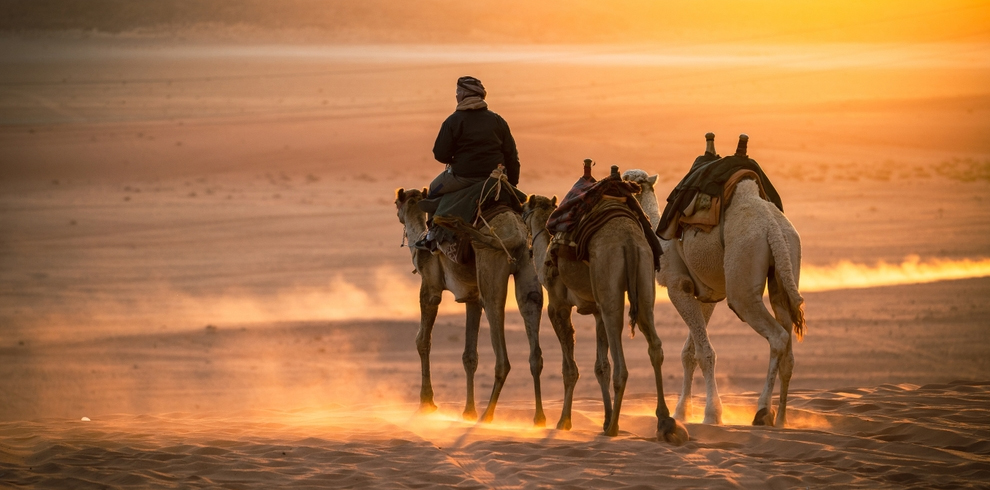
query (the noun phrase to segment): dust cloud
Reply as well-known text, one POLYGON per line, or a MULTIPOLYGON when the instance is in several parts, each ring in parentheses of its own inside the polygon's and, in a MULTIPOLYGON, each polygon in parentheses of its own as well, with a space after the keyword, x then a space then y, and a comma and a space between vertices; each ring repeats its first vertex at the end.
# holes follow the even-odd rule
MULTIPOLYGON (((33 338, 71 338, 97 335, 202 329, 206 325, 241 325, 312 321, 346 321, 369 320, 419 321, 419 276, 393 266, 381 266, 370 271, 375 287, 371 288, 349 281, 341 274, 335 275, 323 286, 281 288, 271 294, 261 295, 233 288, 216 295, 194 294, 164 287, 137 301, 118 302, 111 297, 95 297, 69 312, 38 312, 34 322, 33 338)), ((800 287, 802 292, 815 292, 937 282, 990 276, 990 259, 923 259, 912 254, 896 265, 881 261, 871 265, 844 260, 825 266, 802 264, 800 287)), ((439 310, 440 315, 463 315, 464 308, 445 290, 439 310)), ((509 294, 505 309, 513 314, 519 311, 514 296, 509 294)), ((657 302, 669 302, 665 288, 657 287, 657 302)), ((520 322, 509 322, 507 329, 522 329, 520 322)))

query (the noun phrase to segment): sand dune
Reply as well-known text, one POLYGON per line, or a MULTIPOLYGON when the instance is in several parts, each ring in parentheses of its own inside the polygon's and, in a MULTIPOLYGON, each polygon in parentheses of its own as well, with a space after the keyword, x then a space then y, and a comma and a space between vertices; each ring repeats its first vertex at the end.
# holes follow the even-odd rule
MULTIPOLYGON (((655 418, 645 415, 626 415, 623 432, 616 438, 605 438, 589 428, 562 432, 504 423, 481 427, 459 421, 450 413, 410 418, 414 406, 301 409, 290 411, 235 411, 149 415, 110 415, 87 422, 60 419, 1 424, 3 482, 13 486, 56 487, 105 486, 109 487, 340 488, 442 487, 447 488, 645 488, 673 486, 680 488, 890 488, 979 487, 990 478, 990 449, 987 445, 986 405, 990 400, 988 384, 958 383, 920 386, 899 385, 820 391, 794 391, 791 430, 688 424, 694 440, 676 448, 651 440, 655 418)), ((584 399, 575 403, 575 420, 601 421, 597 401, 584 399)), ((502 413, 527 410, 516 401, 503 407, 502 413)), ((741 402, 727 396, 726 407, 730 412, 741 402)))
MULTIPOLYGON (((811 360, 818 356, 800 347, 787 429, 749 427, 757 394, 738 387, 758 388, 760 380, 728 377, 724 426, 687 425, 693 439, 679 448, 655 441, 650 374, 644 348, 634 341, 627 346, 634 367, 619 438, 601 437, 602 410, 591 375, 581 379, 571 432, 534 428, 524 373, 513 373, 493 424, 476 425, 459 419, 463 389, 459 344, 444 337, 457 335, 457 327, 442 321, 437 333, 434 366, 441 411, 423 416, 415 415, 418 367, 411 341, 415 325, 413 323, 302 324, 244 329, 214 328, 192 333, 140 335, 61 345, 51 343, 4 349, 6 394, 30 398, 36 405, 20 415, 6 411, 0 430, 0 471, 6 484, 18 486, 203 487, 265 488, 291 486, 319 488, 381 487, 530 488, 548 486, 568 488, 615 487, 791 488, 795 487, 914 488, 978 486, 990 478, 990 427, 987 423, 990 383, 883 384, 872 387, 826 389, 799 388, 841 382, 807 374, 826 367, 840 379, 843 369, 857 369, 861 357, 840 351, 824 364, 811 360), (11 375, 23 377, 33 371, 24 384, 11 381, 11 375)), ((764 350, 746 352, 715 327, 713 337, 725 374, 764 350)), ((559 416, 559 374, 545 382, 548 418, 559 416)), ((490 389, 491 355, 483 347, 478 387, 490 389)), ((582 330, 578 360, 587 373, 593 354, 582 330)), ((679 362, 667 362, 668 388, 679 385, 679 362)), ((514 357, 525 356, 525 338, 510 335, 514 357)), ((818 342, 838 327, 818 317, 818 342)), ((928 360, 932 378, 950 376, 928 360)), ((908 371, 891 379, 920 378, 908 371)), ((556 363, 550 354, 547 371, 555 371, 556 363)))

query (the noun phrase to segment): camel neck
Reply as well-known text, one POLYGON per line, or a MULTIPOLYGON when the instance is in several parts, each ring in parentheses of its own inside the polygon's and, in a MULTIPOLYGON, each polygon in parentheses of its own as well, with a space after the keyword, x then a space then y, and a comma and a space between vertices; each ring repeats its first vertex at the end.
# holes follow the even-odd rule
POLYGON ((545 227, 540 230, 534 231, 533 241, 532 245, 534 262, 538 267, 545 262, 549 244, 552 237, 549 230, 545 227))
POLYGON ((658 227, 661 217, 657 198, 655 193, 652 189, 647 192, 645 190, 636 196, 643 210, 649 219, 652 227, 654 230, 658 227))
MULTIPOLYGON (((425 213, 411 212, 406 212, 404 219, 404 225, 407 243, 411 244, 423 238, 427 231, 426 218, 425 213)), ((410 246, 411 251, 415 256, 415 249, 410 246)))

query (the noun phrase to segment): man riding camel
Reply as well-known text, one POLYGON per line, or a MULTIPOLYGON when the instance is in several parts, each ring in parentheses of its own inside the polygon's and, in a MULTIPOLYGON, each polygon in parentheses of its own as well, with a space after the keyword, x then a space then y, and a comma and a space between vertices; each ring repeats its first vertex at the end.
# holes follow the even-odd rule
MULTIPOLYGON (((428 192, 429 199, 419 202, 420 208, 429 213, 431 218, 439 206, 440 196, 467 188, 486 180, 499 165, 503 166, 508 182, 514 186, 518 184, 520 165, 516 146, 508 125, 502 117, 489 109, 485 99, 487 92, 480 80, 469 75, 458 78, 456 92, 457 108, 442 124, 434 145, 433 152, 436 160, 447 165, 445 169, 431 182, 428 192)), ((423 248, 433 249, 432 233, 414 245, 423 248)))

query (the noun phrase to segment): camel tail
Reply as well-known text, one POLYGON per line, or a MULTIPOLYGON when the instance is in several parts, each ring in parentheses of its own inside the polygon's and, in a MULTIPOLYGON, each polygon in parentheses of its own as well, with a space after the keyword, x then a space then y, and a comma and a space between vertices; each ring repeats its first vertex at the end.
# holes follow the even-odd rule
POLYGON ((630 338, 635 337, 635 328, 639 312, 639 298, 638 277, 639 255, 628 242, 623 248, 626 269, 627 293, 630 306, 629 309, 629 324, 631 333, 630 338))
POLYGON ((775 263, 776 274, 775 275, 787 297, 787 306, 794 325, 794 332, 798 341, 802 341, 807 329, 804 312, 804 300, 800 293, 795 279, 794 266, 791 260, 790 247, 777 220, 772 218, 768 240, 775 263))

